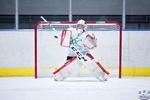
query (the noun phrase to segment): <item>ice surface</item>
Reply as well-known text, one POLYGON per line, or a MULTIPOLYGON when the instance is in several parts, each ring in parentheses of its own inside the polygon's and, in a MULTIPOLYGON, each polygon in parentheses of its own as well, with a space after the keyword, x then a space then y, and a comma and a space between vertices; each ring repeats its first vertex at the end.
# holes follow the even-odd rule
POLYGON ((68 78, 66 81, 62 82, 56 82, 51 78, 45 78, 35 79, 32 77, 12 77, 8 78, 0 78, 0 100, 137 100, 139 96, 138 92, 144 90, 150 90, 150 77, 136 77, 124 78, 120 79, 114 78, 109 79, 107 82, 100 82, 94 78, 88 78, 84 77, 80 78, 68 78))

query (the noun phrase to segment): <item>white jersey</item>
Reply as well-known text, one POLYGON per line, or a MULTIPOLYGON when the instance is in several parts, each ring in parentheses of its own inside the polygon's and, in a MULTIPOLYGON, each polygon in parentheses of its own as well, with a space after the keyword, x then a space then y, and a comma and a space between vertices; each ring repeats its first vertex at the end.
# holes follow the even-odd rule
MULTIPOLYGON (((87 32, 79 33, 78 34, 76 28, 68 28, 67 30, 68 30, 72 31, 71 40, 71 45, 77 46, 75 47, 79 50, 80 50, 81 53, 85 55, 86 53, 90 53, 89 52, 88 48, 83 45, 83 42, 87 35, 87 32)), ((68 49, 68 56, 76 56, 76 54, 70 49, 68 49)))

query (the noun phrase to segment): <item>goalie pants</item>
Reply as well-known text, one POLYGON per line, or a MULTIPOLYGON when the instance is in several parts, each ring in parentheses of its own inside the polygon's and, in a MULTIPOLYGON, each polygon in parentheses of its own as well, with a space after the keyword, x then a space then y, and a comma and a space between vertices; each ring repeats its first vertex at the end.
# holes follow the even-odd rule
POLYGON ((67 61, 71 60, 74 56, 67 56, 67 60, 66 58, 67 61))

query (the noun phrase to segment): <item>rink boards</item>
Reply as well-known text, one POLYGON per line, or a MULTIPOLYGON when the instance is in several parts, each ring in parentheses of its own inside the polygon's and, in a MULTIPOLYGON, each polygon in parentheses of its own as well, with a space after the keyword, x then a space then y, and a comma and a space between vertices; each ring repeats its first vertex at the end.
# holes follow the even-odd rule
MULTIPOLYGON (((34 51, 33 47, 34 45, 34 31, 32 30, 21 30, 17 31, 13 30, 1 30, 0 33, 0 45, 1 47, 0 52, 2 52, 0 55, 0 60, 1 58, 0 65, 0 76, 34 76, 34 51)), ((135 30, 129 31, 131 30, 125 30, 127 31, 123 31, 123 37, 122 35, 123 40, 123 44, 122 53, 123 54, 122 59, 122 76, 150 76, 150 67, 149 60, 150 56, 149 54, 150 50, 149 43, 150 41, 148 37, 150 36, 150 31, 148 30, 144 30, 138 31, 140 30, 135 30)))

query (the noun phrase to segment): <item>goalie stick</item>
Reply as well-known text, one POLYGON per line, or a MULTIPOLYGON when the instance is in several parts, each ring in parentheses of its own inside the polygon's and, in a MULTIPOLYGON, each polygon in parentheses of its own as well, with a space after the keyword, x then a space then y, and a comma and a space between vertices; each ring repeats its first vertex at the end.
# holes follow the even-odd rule
POLYGON ((56 32, 57 32, 55 28, 49 23, 48 22, 42 15, 41 18, 42 20, 43 18, 43 21, 47 23, 49 25, 50 25, 51 28, 52 26, 52 30, 56 32))
MULTIPOLYGON (((49 25, 56 34, 58 33, 56 29, 46 20, 42 15, 41 18, 41 19, 49 25)), ((53 37, 57 39, 59 37, 56 35, 53 37)))

